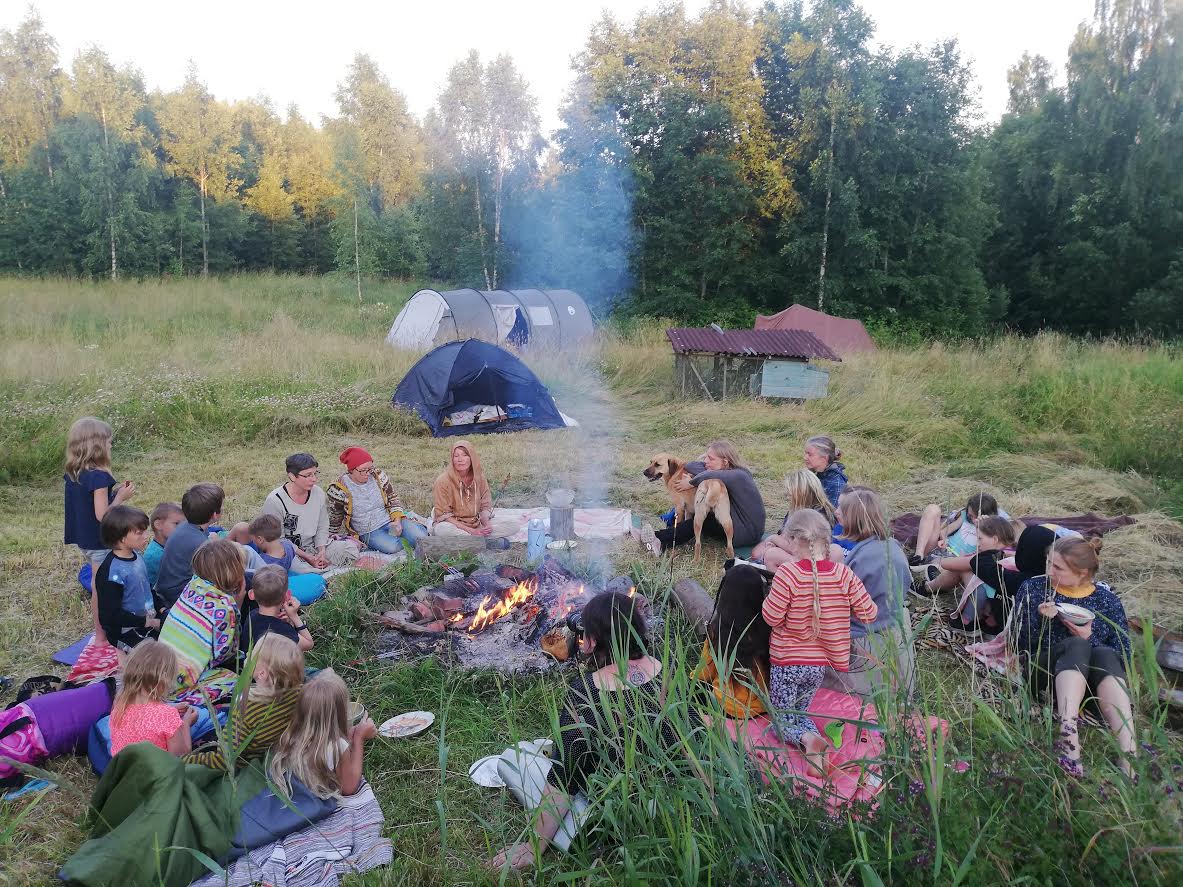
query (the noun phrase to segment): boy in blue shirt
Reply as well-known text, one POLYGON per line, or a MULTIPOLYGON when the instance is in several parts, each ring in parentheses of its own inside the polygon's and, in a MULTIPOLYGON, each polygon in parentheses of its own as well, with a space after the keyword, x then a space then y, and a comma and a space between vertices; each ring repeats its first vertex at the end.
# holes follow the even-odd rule
POLYGON ((110 550, 95 573, 95 588, 99 623, 108 643, 127 651, 160 628, 160 621, 156 616, 153 598, 143 558, 137 552, 147 544, 149 519, 140 509, 124 505, 115 505, 108 509, 102 520, 100 528, 102 544, 110 550))

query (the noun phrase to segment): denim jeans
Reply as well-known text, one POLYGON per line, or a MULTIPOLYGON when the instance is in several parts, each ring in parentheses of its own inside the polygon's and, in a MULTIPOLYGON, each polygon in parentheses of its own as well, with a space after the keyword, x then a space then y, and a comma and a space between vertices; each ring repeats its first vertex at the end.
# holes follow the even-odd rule
POLYGON ((413 548, 417 540, 428 535, 426 528, 405 517, 401 522, 401 535, 396 535, 392 533, 389 525, 359 536, 366 547, 384 553, 393 554, 403 550, 403 538, 413 548))

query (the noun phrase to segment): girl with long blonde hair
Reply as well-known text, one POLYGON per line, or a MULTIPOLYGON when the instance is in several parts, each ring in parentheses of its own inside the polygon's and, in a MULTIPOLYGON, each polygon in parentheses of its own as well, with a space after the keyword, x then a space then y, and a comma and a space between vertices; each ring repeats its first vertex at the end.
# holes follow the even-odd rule
POLYGON ((784 487, 788 503, 788 508, 780 531, 757 544, 753 550, 752 559, 764 563, 772 572, 792 556, 784 528, 792 514, 799 510, 806 509, 816 511, 826 519, 836 534, 840 528, 835 527, 837 521, 835 509, 831 505, 816 475, 809 470, 801 469, 789 473, 784 479, 784 487))
MULTIPOLYGON (((252 683, 246 694, 237 700, 230 713, 226 733, 233 750, 233 760, 238 764, 263 757, 277 742, 282 734, 292 723, 304 681, 304 656, 297 643, 277 633, 269 632, 253 645, 248 660, 251 671, 252 683)), ((212 742, 193 751, 186 759, 186 763, 194 763, 224 771, 229 769, 229 756, 224 743, 212 742)))
POLYGON ((129 480, 119 484, 110 472, 113 431, 110 425, 95 417, 87 416, 75 421, 68 432, 64 465, 64 542, 78 547, 90 569, 90 582, 84 582, 90 593, 96 644, 106 645, 107 639, 98 620, 97 601, 94 594, 94 576, 109 552, 102 543, 100 526, 103 517, 112 506, 123 504, 134 495, 134 485, 129 480))
POLYGON ((793 558, 778 567, 761 613, 771 629, 769 698, 775 709, 773 725, 781 739, 804 747, 807 765, 814 775, 823 776, 827 769, 828 744, 806 713, 822 683, 826 667, 844 673, 849 667, 851 640, 850 620, 852 612, 863 623, 873 622, 877 614, 876 605, 856 575, 843 564, 829 560, 830 525, 822 515, 808 508, 791 513, 783 529, 793 558))
POLYGON ((366 716, 358 725, 349 726, 349 691, 343 680, 330 668, 320 672, 304 686, 290 724, 278 741, 271 758, 270 775, 275 787, 287 797, 291 797, 295 778, 311 793, 322 798, 356 795, 362 783, 363 744, 378 735, 373 721, 366 716))
POLYGON ((149 742, 178 756, 186 755, 191 749, 190 727, 196 721, 197 711, 186 705, 174 706, 164 702, 174 686, 177 667, 176 655, 171 648, 152 639, 145 639, 135 646, 128 658, 122 676, 122 685, 114 701, 110 719, 111 749, 113 756, 125 747, 138 742, 149 742))

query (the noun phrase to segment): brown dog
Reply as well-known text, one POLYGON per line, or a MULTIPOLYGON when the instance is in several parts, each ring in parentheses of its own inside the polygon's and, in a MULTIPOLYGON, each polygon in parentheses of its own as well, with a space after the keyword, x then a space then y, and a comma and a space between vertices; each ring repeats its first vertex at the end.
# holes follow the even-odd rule
POLYGON ((695 563, 701 559, 701 538, 703 524, 708 514, 713 513, 724 530, 728 557, 734 557, 733 536, 733 524, 731 519, 729 498, 725 484, 721 481, 713 479, 706 480, 686 493, 678 489, 674 485, 678 479, 685 478, 688 482, 691 476, 685 469, 686 463, 666 453, 659 453, 642 473, 651 483, 662 479, 675 508, 675 525, 693 517, 695 534, 695 563))

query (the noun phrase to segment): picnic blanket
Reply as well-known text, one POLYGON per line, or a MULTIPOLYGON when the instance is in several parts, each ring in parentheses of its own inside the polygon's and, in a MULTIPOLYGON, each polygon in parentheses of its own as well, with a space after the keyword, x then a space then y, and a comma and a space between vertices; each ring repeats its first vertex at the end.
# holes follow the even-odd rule
POLYGON ((325 818, 274 842, 257 847, 239 858, 221 874, 210 873, 194 883, 192 887, 247 887, 259 883, 281 887, 337 887, 342 876, 366 871, 391 862, 393 857, 392 842, 381 837, 384 819, 374 793, 367 783, 353 796, 340 799, 336 810, 325 818))
MULTIPOLYGON (((1103 535, 1113 530, 1136 523, 1134 519, 1128 515, 1106 518, 1091 512, 1082 515, 1061 517, 1026 517, 1019 518, 1028 526, 1035 526, 1043 524, 1055 524, 1077 532, 1086 537, 1093 535, 1103 535)), ((903 546, 910 549, 914 547, 919 527, 920 515, 910 511, 891 520, 891 531, 894 538, 903 546)))
MULTIPOLYGON (((574 508, 574 528, 576 536, 582 539, 612 539, 629 534, 632 525, 631 512, 627 509, 597 508, 574 508)), ((495 514, 496 521, 516 522, 518 530, 510 538, 511 542, 523 543, 527 542, 527 527, 529 520, 537 518, 549 521, 550 509, 544 506, 530 509, 508 508, 497 508, 495 514)))
POLYGON ((141 884, 186 885, 207 871, 202 862, 185 848, 193 848, 215 859, 224 857, 237 830, 240 807, 266 787, 265 776, 255 767, 244 768, 232 781, 226 774, 200 766, 183 764, 180 759, 148 743, 133 744, 114 757, 95 790, 87 819, 91 836, 65 864, 58 876, 68 883, 104 887, 115 884, 141 884))
MULTIPOLYGON (((726 719, 724 723, 729 734, 743 745, 757 766, 763 781, 793 779, 805 795, 822 800, 832 815, 856 802, 872 803, 883 788, 881 765, 885 745, 881 732, 847 722, 842 725, 842 746, 831 751, 831 759, 837 768, 828 780, 809 773, 801 747, 784 743, 776 737, 767 716, 745 720, 726 719)), ((877 719, 875 708, 857 697, 822 688, 818 691, 808 710, 821 733, 826 724, 838 719, 875 723, 877 719)))
POLYGON ((85 646, 77 657, 66 679, 69 684, 83 685, 103 680, 118 673, 121 668, 116 648, 106 643, 96 643, 92 633, 85 646))

